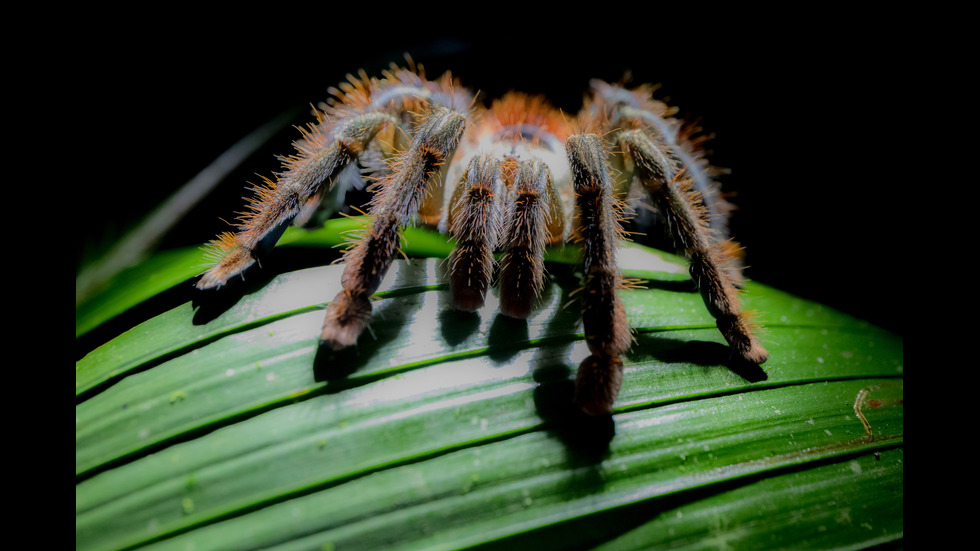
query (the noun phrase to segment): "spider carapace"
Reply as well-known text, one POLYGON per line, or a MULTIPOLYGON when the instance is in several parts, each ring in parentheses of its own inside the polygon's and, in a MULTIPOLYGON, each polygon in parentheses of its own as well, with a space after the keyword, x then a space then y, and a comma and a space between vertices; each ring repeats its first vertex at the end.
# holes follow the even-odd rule
POLYGON ((328 304, 320 344, 337 350, 355 344, 371 318, 371 299, 397 252, 401 228, 415 219, 451 234, 457 243, 450 257, 450 286, 455 308, 472 311, 481 307, 495 273, 504 315, 527 318, 545 282, 543 256, 547 245, 577 241, 583 250, 581 302, 585 339, 591 354, 581 362, 576 379, 576 404, 588 414, 609 414, 622 381, 622 358, 633 341, 618 289, 625 285, 614 258, 626 209, 621 199, 634 185, 643 191, 665 222, 678 250, 689 259, 691 276, 737 360, 760 364, 768 358, 740 304, 737 289, 741 281, 737 247, 726 237, 729 207, 713 177, 718 173, 703 157, 698 134, 673 116, 673 109, 652 97, 653 86, 630 88, 595 81, 579 115, 567 118, 542 98, 511 92, 485 109, 449 74, 431 81, 420 68, 393 66, 380 77, 351 76, 317 112, 317 122, 309 125, 295 143, 296 153, 282 158, 283 171, 259 186, 236 230, 214 240, 221 257, 197 282, 198 289, 218 288, 245 270, 273 246, 287 226, 307 218, 348 165, 371 171, 380 183, 370 205, 371 229, 346 253, 341 292, 328 304))

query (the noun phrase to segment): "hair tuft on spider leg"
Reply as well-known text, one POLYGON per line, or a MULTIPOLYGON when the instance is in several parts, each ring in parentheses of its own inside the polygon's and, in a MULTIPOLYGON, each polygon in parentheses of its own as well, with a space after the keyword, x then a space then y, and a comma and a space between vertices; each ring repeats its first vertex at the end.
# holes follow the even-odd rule
POLYGON ((744 285, 745 281, 742 271, 744 268, 744 248, 739 243, 732 239, 725 239, 727 240, 715 242, 712 246, 713 251, 712 253, 724 277, 736 288, 741 289, 744 285))
POLYGON ((750 316, 746 311, 738 314, 720 316, 716 321, 717 326, 739 358, 750 363, 757 364, 765 363, 768 359, 768 352, 759 342, 756 336, 759 328, 750 322, 750 316))
POLYGON ((342 124, 332 126, 329 132, 305 132, 300 140, 294 143, 299 154, 281 159, 285 170, 274 180, 263 178, 263 183, 252 186, 253 196, 247 199, 247 211, 239 215, 233 241, 225 237, 219 238, 217 246, 228 251, 226 256, 205 272, 196 285, 200 290, 223 286, 232 277, 242 273, 274 246, 285 230, 336 177, 385 127, 394 124, 394 119, 385 113, 370 113, 353 117, 342 124))
POLYGON ((241 273, 255 262, 255 258, 251 255, 251 250, 240 246, 238 239, 238 235, 232 232, 224 232, 206 246, 205 257, 215 263, 202 276, 195 286, 200 289, 214 289, 227 284, 230 278, 241 273))
POLYGON ((328 306, 325 317, 331 323, 324 323, 321 334, 320 343, 334 350, 340 350, 355 344, 360 335, 370 322, 372 310, 370 299, 362 293, 353 293, 342 290, 328 306))

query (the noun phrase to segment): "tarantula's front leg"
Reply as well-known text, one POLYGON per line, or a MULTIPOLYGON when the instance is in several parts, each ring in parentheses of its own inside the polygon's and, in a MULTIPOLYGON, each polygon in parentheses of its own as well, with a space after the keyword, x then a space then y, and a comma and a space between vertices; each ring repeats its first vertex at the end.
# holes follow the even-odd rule
POLYGON ((735 283, 739 279, 730 271, 735 269, 724 243, 713 243, 702 208, 697 200, 697 195, 689 190, 689 183, 673 170, 673 165, 655 143, 638 129, 621 133, 619 143, 624 153, 632 159, 637 174, 656 204, 665 215, 676 244, 690 260, 691 275, 698 285, 703 299, 721 332, 733 350, 742 360, 756 364, 764 363, 768 358, 768 353, 755 336, 746 315, 742 312, 735 283))
POLYGON ((369 296, 375 292, 387 271, 398 248, 400 230, 415 214, 426 191, 430 177, 440 164, 450 159, 462 135, 466 118, 458 112, 435 104, 417 129, 409 149, 398 158, 391 176, 382 185, 381 190, 375 198, 371 213, 374 218, 370 231, 357 245, 346 254, 342 283, 343 289, 328 306, 321 336, 321 343, 337 350, 353 345, 370 320, 371 308, 369 296))
POLYGON ((545 163, 539 160, 519 161, 514 179, 512 199, 507 211, 505 226, 504 254, 500 276, 501 312, 508 316, 522 319, 528 317, 544 286, 544 252, 547 244, 562 236, 563 224, 558 197, 554 189, 551 172, 545 163))
POLYGON ((451 270, 450 285, 455 308, 465 311, 474 311, 483 306, 494 266, 494 253, 499 235, 503 186, 498 176, 499 172, 498 161, 491 155, 473 157, 466 169, 457 187, 452 200, 450 216, 450 232, 457 243, 449 258, 451 270))
POLYGON ((580 364, 576 382, 576 404, 591 416, 610 413, 622 381, 622 361, 619 357, 631 347, 632 339, 625 311, 617 292, 622 285, 622 279, 615 260, 615 245, 621 234, 618 218, 619 205, 611 193, 613 188, 606 161, 605 151, 600 139, 594 134, 571 135, 565 143, 572 172, 579 216, 576 236, 583 246, 583 264, 584 286, 582 292, 584 332, 591 355, 580 364))
POLYGON ((476 310, 484 304, 485 294, 490 282, 494 262, 493 253, 500 238, 504 254, 500 276, 501 313, 511 317, 527 318, 544 285, 544 248, 556 236, 561 237, 564 230, 557 193, 554 189, 551 174, 546 164, 538 160, 520 161, 513 157, 501 162, 489 155, 473 157, 453 197, 450 218, 451 232, 457 243, 450 257, 452 294, 455 307, 467 311, 476 310), (513 180, 506 214, 502 214, 503 195, 506 191, 502 179, 513 180))
POLYGON ((254 188, 257 196, 250 201, 250 210, 242 216, 236 233, 227 232, 212 243, 223 255, 217 263, 205 272, 196 285, 200 289, 216 288, 226 284, 230 278, 243 272, 275 245, 287 227, 307 205, 317 197, 326 182, 330 182, 353 160, 357 158, 382 129, 395 127, 397 123, 392 116, 378 112, 372 112, 337 122, 327 135, 315 126, 305 133, 305 139, 297 142, 298 155, 283 159, 285 170, 275 182, 267 180, 265 185, 254 188))

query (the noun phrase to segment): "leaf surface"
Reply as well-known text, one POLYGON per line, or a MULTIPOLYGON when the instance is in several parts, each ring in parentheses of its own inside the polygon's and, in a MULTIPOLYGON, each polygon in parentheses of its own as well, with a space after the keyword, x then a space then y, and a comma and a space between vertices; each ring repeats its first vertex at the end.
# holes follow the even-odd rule
POLYGON ((621 252, 629 276, 646 278, 645 288, 622 292, 636 342, 625 362, 624 384, 611 419, 586 418, 571 407, 574 373, 587 352, 573 298, 579 281, 573 264, 549 263, 551 280, 536 316, 520 322, 498 315, 492 296, 483 310, 470 315, 450 310, 441 259, 397 261, 377 294, 371 330, 354 348, 336 354, 316 347, 324 306, 339 290, 341 266, 317 267, 279 275, 250 295, 222 296, 176 306, 104 344, 76 363, 76 540, 77 549, 164 548, 450 548, 515 544, 556 549, 600 545, 642 548, 667 541, 673 547, 717 545, 790 547, 800 533, 812 533, 814 547, 863 547, 902 539, 903 339, 827 308, 752 282, 744 289, 747 308, 757 310, 771 358, 758 372, 729 364, 727 347, 687 276, 682 260, 638 247, 621 252))

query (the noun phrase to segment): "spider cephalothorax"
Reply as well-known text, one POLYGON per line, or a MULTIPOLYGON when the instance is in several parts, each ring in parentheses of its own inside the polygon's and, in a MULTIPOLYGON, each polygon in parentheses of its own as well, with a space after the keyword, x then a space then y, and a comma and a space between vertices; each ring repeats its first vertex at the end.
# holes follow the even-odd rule
POLYGON ((616 291, 625 285, 614 258, 626 208, 620 200, 630 188, 642 189, 667 225, 677 247, 687 257, 705 303, 738 360, 759 364, 768 359, 740 305, 736 287, 741 281, 733 243, 727 239, 726 217, 730 207, 719 194, 714 171, 701 153, 695 133, 675 119, 669 106, 652 98, 649 86, 630 89, 596 81, 580 115, 569 120, 542 99, 512 92, 484 110, 450 75, 428 81, 421 70, 393 67, 380 78, 352 77, 337 90, 296 144, 297 154, 283 158, 284 171, 258 189, 236 232, 224 234, 215 241, 222 258, 198 280, 199 289, 219 287, 242 272, 273 246, 287 225, 305 219, 348 166, 365 166, 381 179, 370 208, 372 227, 346 254, 341 291, 327 308, 320 344, 337 350, 354 344, 371 320, 371 299, 397 252, 401 228, 416 218, 451 234, 457 243, 450 258, 450 285, 455 307, 466 311, 480 308, 496 271, 503 314, 527 318, 544 284, 543 254, 546 246, 571 240, 581 243, 583 276, 581 298, 585 339, 592 354, 580 364, 576 386, 576 403, 589 414, 609 413, 621 385, 622 357, 632 345, 629 323, 616 291))

